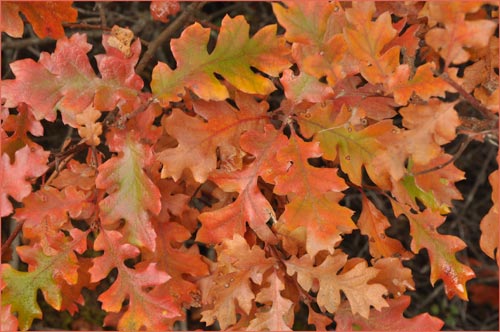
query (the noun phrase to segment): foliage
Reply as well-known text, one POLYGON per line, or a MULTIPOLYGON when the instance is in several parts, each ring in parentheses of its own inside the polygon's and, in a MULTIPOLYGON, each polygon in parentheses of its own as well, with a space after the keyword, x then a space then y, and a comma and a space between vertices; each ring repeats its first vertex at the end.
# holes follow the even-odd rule
MULTIPOLYGON (((27 329, 43 315, 37 300, 38 289, 52 308, 76 314, 84 304, 81 289, 101 289, 98 299, 105 314, 104 324, 122 330, 167 330, 186 318, 186 309, 198 310, 200 322, 215 328, 245 330, 289 330, 297 327, 299 310, 308 307, 308 323, 319 330, 335 325, 339 330, 368 329, 439 330, 445 322, 426 313, 408 319, 402 315, 411 302, 407 292, 416 289, 411 269, 405 265, 423 250, 429 255, 431 285, 442 282, 447 296, 468 300, 467 282, 475 278, 475 272, 460 258, 467 245, 461 238, 438 229, 445 223, 452 223, 453 200, 463 199, 455 184, 464 179, 464 173, 453 164, 458 155, 450 155, 444 146, 451 142, 485 141, 498 133, 498 64, 497 7, 477 2, 371 2, 287 1, 271 5, 283 35, 276 24, 267 25, 250 35, 250 25, 243 16, 225 16, 218 27, 205 27, 203 21, 190 24, 169 44, 173 63, 158 62, 148 75, 141 70, 146 55, 165 39, 149 43, 146 51, 131 29, 115 26, 102 34, 103 52, 92 59, 88 54, 93 48, 84 32, 65 35, 62 27, 77 20, 77 11, 69 4, 2 2, 2 29, 12 37, 23 37, 22 12, 38 36, 58 39, 54 52, 42 52, 37 61, 27 58, 9 64, 15 78, 2 80, 1 217, 19 224, 24 243, 14 249, 28 269, 2 264, 2 327, 27 329), (47 123, 59 120, 79 138, 52 151, 37 143, 47 123), (353 233, 367 237, 369 257, 355 257, 343 247, 353 233), (387 231, 393 224, 409 223, 409 233, 390 238, 387 231), (473 117, 465 117, 459 110, 463 99, 476 109, 473 117), (345 200, 354 191, 361 196, 359 207, 346 206, 345 200)), ((493 205, 481 223, 480 249, 498 263, 498 170, 489 175, 493 205)), ((151 18, 171 26, 195 7, 191 4, 157 2, 151 4, 151 18)), ((5 243, 9 246, 16 232, 5 243)))

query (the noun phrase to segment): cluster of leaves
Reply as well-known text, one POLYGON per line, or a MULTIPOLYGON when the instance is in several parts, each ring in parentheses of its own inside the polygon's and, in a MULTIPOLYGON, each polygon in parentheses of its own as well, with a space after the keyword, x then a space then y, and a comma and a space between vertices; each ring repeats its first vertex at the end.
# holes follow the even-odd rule
MULTIPOLYGON (((405 292, 415 288, 411 270, 402 264, 425 248, 430 260, 430 283, 442 280, 447 296, 468 299, 466 282, 474 277, 474 271, 456 257, 466 245, 460 238, 438 232, 455 200, 463 198, 454 185, 465 177, 442 147, 461 135, 478 141, 498 131, 498 49, 497 24, 483 2, 374 3, 370 2, 288 1, 271 5, 284 34, 277 34, 278 25, 266 25, 250 37, 248 24, 242 16, 225 17, 216 32, 195 22, 183 30, 180 37, 169 42, 177 66, 159 62, 153 69, 149 92, 135 68, 141 56, 141 42, 130 30, 116 26, 101 38, 105 53, 96 56, 98 74, 93 69, 87 53, 93 48, 82 33, 65 37, 61 22, 75 22, 77 15, 70 3, 2 3, 2 31, 19 38, 23 32, 22 12, 40 37, 58 38, 54 53, 42 53, 37 62, 27 58, 9 64, 16 79, 2 81, 1 217, 11 216, 19 224, 25 243, 15 249, 28 269, 20 272, 7 263, 2 265, 2 328, 27 330, 43 314, 37 302, 38 290, 53 308, 73 314, 83 305, 82 288, 94 289, 101 283, 111 284, 98 298, 107 314, 104 324, 123 330, 164 330, 185 319, 187 308, 200 308, 202 322, 225 329, 254 330, 290 330, 301 304, 308 308, 308 323, 323 331, 335 321, 337 329, 439 330, 444 322, 425 313, 409 319, 402 316, 411 299, 405 292), (53 154, 34 142, 33 137, 44 136, 41 120, 54 121, 60 116, 64 124, 78 131, 81 141, 53 154), (410 246, 385 234, 391 224, 378 205, 386 201, 395 216, 409 221, 410 246), (356 231, 367 237, 371 259, 351 257, 341 248, 346 236, 356 231), (455 102, 444 98, 450 93, 458 94, 477 108, 477 118, 460 119, 455 102), (349 187, 363 197, 359 212, 341 204, 349 187), (279 105, 271 108, 269 99, 281 90, 279 105), (207 49, 213 32, 218 33, 213 51, 207 49), (460 74, 457 67, 467 61, 471 64, 460 74), (74 157, 81 151, 87 152, 83 161, 74 157)), ((494 205, 481 223, 481 249, 498 263, 498 170, 490 175, 494 205)), ((181 8, 176 3, 152 3, 152 17, 164 22, 181 8)))

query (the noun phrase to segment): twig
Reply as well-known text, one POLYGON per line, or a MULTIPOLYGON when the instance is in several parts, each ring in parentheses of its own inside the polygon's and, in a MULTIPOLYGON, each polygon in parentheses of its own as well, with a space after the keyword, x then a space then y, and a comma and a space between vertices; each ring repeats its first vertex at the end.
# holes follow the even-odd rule
POLYGON ((78 29, 100 30, 107 31, 111 31, 111 28, 106 27, 101 24, 102 25, 95 25, 84 23, 63 23, 63 27, 67 28, 78 29))
POLYGON ((445 162, 436 166, 416 173, 413 173, 413 176, 416 176, 425 174, 441 169, 445 167, 459 158, 462 154, 472 139, 469 135, 466 138, 461 144, 459 148, 448 161, 445 162))
POLYGON ((456 82, 445 72, 441 74, 435 71, 433 72, 450 85, 468 102, 478 111, 486 118, 493 121, 498 121, 497 117, 488 109, 483 105, 475 98, 470 94, 461 86, 456 82))
POLYGON ((166 29, 164 29, 156 39, 150 42, 148 48, 139 62, 136 68, 136 72, 138 75, 142 75, 144 70, 148 64, 151 59, 153 58, 154 54, 159 47, 164 44, 167 40, 171 38, 173 34, 187 22, 193 14, 193 12, 199 10, 203 5, 204 7, 205 2, 197 2, 192 4, 178 16, 176 18, 166 29))
POLYGON ((17 226, 9 236, 5 243, 1 246, 1 251, 4 252, 9 248, 11 244, 20 232, 24 223, 24 221, 20 222, 18 222, 17 226))

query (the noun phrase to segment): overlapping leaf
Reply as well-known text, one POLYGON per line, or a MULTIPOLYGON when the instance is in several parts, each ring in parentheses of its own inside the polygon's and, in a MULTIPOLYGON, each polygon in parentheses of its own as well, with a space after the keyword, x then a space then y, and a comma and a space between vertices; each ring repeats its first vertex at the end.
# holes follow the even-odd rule
POLYGON ((440 331, 444 324, 443 321, 426 313, 410 318, 403 317, 403 313, 410 304, 410 296, 402 296, 396 299, 387 299, 389 307, 378 310, 371 309, 369 318, 367 319, 357 314, 355 315, 351 312, 347 302, 343 302, 335 316, 338 331, 419 331, 423 330, 430 331, 440 331))
POLYGON ((492 188, 492 192, 491 196, 493 203, 493 205, 486 216, 484 216, 481 222, 481 231, 480 246, 483 251, 490 257, 496 260, 498 265, 500 265, 500 254, 498 250, 499 245, 498 234, 498 229, 499 227, 498 222, 499 218, 498 197, 499 193, 498 188, 498 170, 489 175, 489 181, 492 188), (496 257, 495 254, 495 249, 496 251, 496 257))
POLYGON ((431 212, 428 208, 423 213, 415 214, 404 208, 398 203, 392 201, 394 210, 396 215, 405 214, 410 223, 410 233, 412 237, 411 248, 414 253, 418 253, 422 249, 426 249, 429 255, 431 267, 430 281, 433 285, 439 279, 443 280, 446 294, 450 298, 456 295, 465 300, 469 299, 468 298, 466 286, 466 282, 474 277, 475 275, 471 268, 459 261, 456 257, 456 253, 467 246, 459 237, 439 233, 437 229, 443 222, 445 218, 435 212, 431 212))
POLYGON ((12 2, 8 1, 1 4, 2 10, 2 30, 11 36, 18 38, 22 37, 24 29, 23 19, 18 15, 20 11, 31 24, 35 33, 41 38, 50 37, 56 39, 64 37, 64 29, 61 23, 68 22, 75 22, 77 18, 78 14, 77 10, 72 7, 72 1, 61 1, 53 2, 49 1, 43 2, 12 2))
POLYGON ((119 330, 136 331, 144 328, 155 330, 163 330, 169 327, 167 319, 180 315, 178 307, 174 304, 174 300, 167 294, 156 294, 151 291, 147 292, 146 288, 152 288, 167 282, 171 278, 166 272, 158 270, 155 263, 140 262, 132 269, 125 265, 125 259, 136 257, 139 253, 139 249, 127 243, 123 243, 123 237, 119 232, 102 230, 94 244, 94 250, 104 250, 103 255, 94 259, 94 263, 89 272, 93 283, 106 277, 112 269, 117 268, 118 272, 117 278, 109 288, 99 296, 98 300, 102 302, 102 308, 108 312, 119 312, 123 305, 124 300, 128 298, 128 306, 119 321, 118 326, 119 330))
POLYGON ((99 202, 101 223, 107 228, 116 228, 121 219, 125 220, 124 234, 130 243, 154 250, 156 234, 151 224, 151 214, 159 214, 161 207, 160 194, 158 189, 145 172, 143 168, 151 164, 153 158, 151 148, 139 142, 134 136, 134 132, 112 132, 108 137, 109 146, 115 151, 120 151, 118 156, 113 157, 99 167, 99 173, 96 179, 97 188, 105 189, 109 195, 99 202))
POLYGON ((224 101, 198 101, 194 103, 194 110, 206 120, 189 116, 176 108, 169 117, 164 118, 163 125, 167 132, 178 141, 178 146, 172 149, 166 149, 157 154, 157 158, 163 163, 162 178, 171 177, 177 181, 185 169, 190 169, 195 180, 201 183, 205 182, 210 172, 217 167, 217 148, 229 158, 235 158, 236 169, 241 162, 241 156, 238 161, 239 149, 239 138, 242 133, 247 130, 260 127, 267 122, 267 103, 259 103, 251 96, 237 93, 235 99, 239 111, 224 101))
POLYGON ((313 259, 307 254, 299 258, 293 257, 286 262, 287 269, 287 273, 292 276, 297 272, 297 282, 307 291, 311 290, 314 284, 314 280, 318 280, 319 284, 319 288, 317 298, 318 305, 331 313, 335 313, 339 308, 341 301, 340 290, 345 294, 349 302, 353 314, 358 313, 365 318, 369 318, 370 306, 374 306, 378 310, 388 305, 383 296, 388 291, 385 287, 379 284, 368 283, 377 275, 378 270, 372 267, 368 267, 365 261, 360 262, 353 266, 347 271, 338 272, 347 264, 347 255, 339 252, 335 254, 327 256, 325 260, 318 266, 313 266, 313 259))
POLYGON ((219 74, 228 82, 241 91, 252 94, 268 94, 276 89, 270 80, 252 71, 251 66, 271 76, 277 76, 281 71, 290 66, 286 56, 289 52, 285 45, 284 39, 276 36, 276 25, 269 25, 258 31, 253 37, 249 39, 249 25, 241 15, 234 18, 226 16, 222 21, 217 43, 214 50, 209 54, 206 49, 210 34, 210 29, 203 28, 200 24, 196 23, 185 29, 179 39, 172 40, 171 45, 172 52, 177 62, 177 66, 174 71, 167 65, 161 62, 154 68, 151 84, 154 96, 165 106, 171 101, 178 101, 185 93, 185 87, 190 89, 203 100, 223 100, 229 97, 228 89, 216 78, 215 74, 219 74))
POLYGON ((86 248, 86 238, 87 232, 83 232, 74 228, 70 233, 73 239, 62 238, 56 255, 46 256, 38 245, 18 247, 18 252, 22 260, 30 265, 28 272, 17 271, 8 264, 2 264, 2 277, 5 287, 2 291, 2 306, 10 304, 12 312, 17 312, 20 330, 27 330, 31 325, 34 318, 42 318, 42 312, 37 302, 37 291, 41 290, 46 301, 57 310, 61 309, 63 301, 62 284, 75 285, 78 280, 78 260, 74 251, 81 254, 86 248))

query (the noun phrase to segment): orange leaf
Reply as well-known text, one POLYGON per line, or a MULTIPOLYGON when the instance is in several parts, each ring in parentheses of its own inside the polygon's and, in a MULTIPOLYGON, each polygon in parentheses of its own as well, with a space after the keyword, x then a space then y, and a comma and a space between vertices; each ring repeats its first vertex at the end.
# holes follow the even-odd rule
POLYGON ((19 10, 24 15, 31 24, 35 33, 41 38, 49 37, 54 39, 58 39, 64 36, 64 29, 62 25, 63 22, 75 22, 77 18, 78 14, 77 10, 72 7, 72 2, 57 1, 53 2, 45 1, 41 2, 2 2, 2 30, 13 37, 21 38, 23 33, 23 26, 22 21, 19 17, 19 10))
POLYGON ((499 244, 498 233, 499 214, 498 201, 498 194, 499 196, 498 185, 499 180, 498 177, 498 170, 490 174, 489 179, 490 184, 492 187, 492 192, 491 197, 493 204, 488 213, 482 220, 480 226, 481 231, 480 244, 481 249, 490 257, 496 260, 498 265, 500 266, 500 254, 498 248, 499 244), (496 251, 496 257, 495 254, 495 249, 496 251))
POLYGON ((371 256, 377 259, 383 257, 390 257, 394 255, 404 256, 409 258, 410 254, 404 249, 400 241, 390 238, 385 234, 385 230, 391 226, 387 219, 364 194, 362 197, 362 209, 361 214, 357 222, 357 224, 362 234, 369 236, 369 248, 371 256))
POLYGON ((438 279, 442 279, 444 283, 446 295, 450 298, 457 294, 463 300, 468 300, 466 285, 467 280, 474 278, 475 275, 472 269, 458 261, 455 254, 467 246, 459 237, 448 235, 443 235, 437 232, 437 228, 442 224, 445 218, 436 213, 427 209, 423 212, 418 214, 414 214, 407 209, 391 200, 396 215, 405 214, 410 222, 410 233, 412 237, 411 248, 414 253, 418 253, 422 249, 426 249, 429 255, 431 267, 430 281, 433 286, 438 279))

